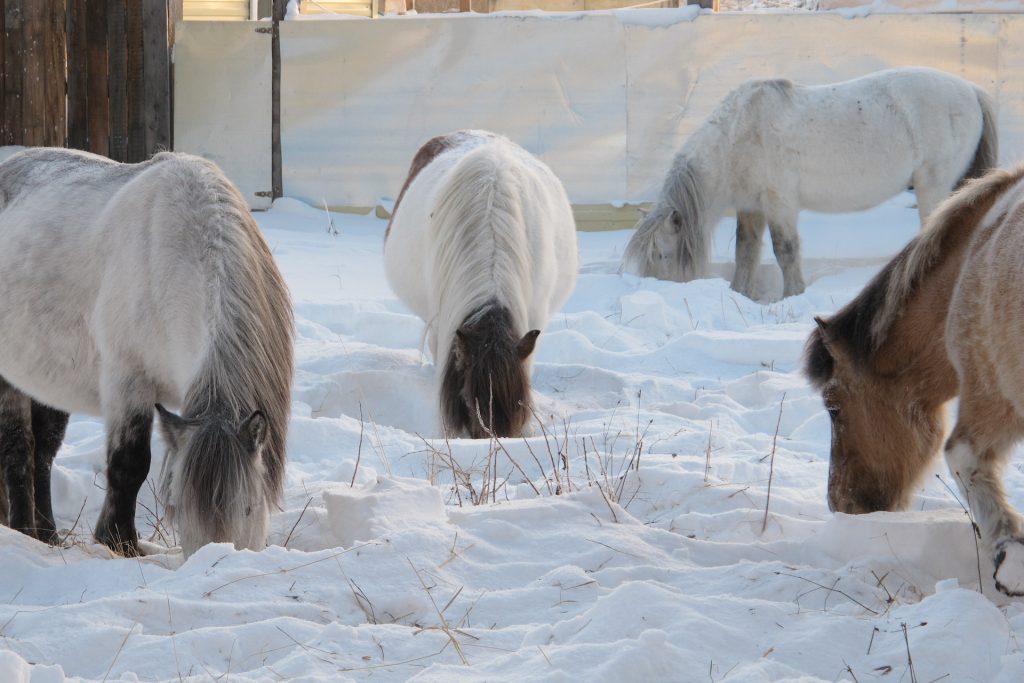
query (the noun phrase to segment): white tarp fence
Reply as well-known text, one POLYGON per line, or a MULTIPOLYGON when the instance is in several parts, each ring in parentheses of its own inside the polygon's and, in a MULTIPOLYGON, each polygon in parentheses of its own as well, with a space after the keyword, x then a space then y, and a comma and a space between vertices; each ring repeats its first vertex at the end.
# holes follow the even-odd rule
MULTIPOLYGON (((941 69, 979 83, 996 98, 1004 164, 1024 159, 1024 15, 974 14, 880 15, 848 20, 836 14, 697 14, 689 8, 680 10, 633 10, 572 14, 441 15, 361 21, 284 22, 281 27, 282 63, 281 129, 284 195, 331 207, 368 207, 397 194, 416 148, 432 136, 460 128, 483 128, 503 133, 544 159, 561 178, 575 204, 653 200, 673 153, 727 91, 749 78, 782 76, 808 84, 842 80, 892 66, 917 64, 941 69)), ((254 169, 266 174, 263 190, 270 190, 268 154, 261 154, 222 136, 225 131, 244 130, 250 147, 269 147, 269 58, 196 65, 241 42, 227 37, 233 31, 254 31, 255 23, 207 26, 188 23, 176 35, 176 149, 212 156, 234 178, 246 178, 245 190, 255 206, 265 206, 252 196, 254 169), (263 139, 252 128, 266 125, 263 139), (251 84, 266 83, 266 93, 251 84)), ((262 41, 269 56, 269 35, 262 41)))

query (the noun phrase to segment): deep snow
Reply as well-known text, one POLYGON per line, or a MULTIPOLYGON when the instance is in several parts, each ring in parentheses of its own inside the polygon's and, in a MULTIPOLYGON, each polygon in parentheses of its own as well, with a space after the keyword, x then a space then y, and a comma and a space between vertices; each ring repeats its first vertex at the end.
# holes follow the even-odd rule
MULTIPOLYGON (((1024 608, 993 590, 990 563, 981 557, 984 595, 979 590, 975 545, 967 517, 937 477, 948 478, 940 461, 906 514, 830 515, 824 502, 830 428, 820 400, 799 373, 800 354, 814 314, 829 314, 846 302, 918 229, 910 195, 858 216, 803 216, 802 231, 809 288, 804 295, 772 303, 755 303, 732 292, 721 278, 678 284, 618 275, 616 267, 630 231, 580 234, 582 270, 576 292, 541 335, 533 383, 543 429, 530 439, 501 442, 437 439, 433 366, 421 350, 423 324, 399 304, 384 281, 381 259, 383 220, 318 211, 283 199, 258 220, 292 289, 297 319, 297 367, 285 508, 274 517, 270 549, 258 553, 208 545, 186 561, 175 550, 134 559, 113 559, 88 537, 103 495, 103 429, 96 419, 75 416, 53 474, 58 525, 71 530, 64 548, 50 548, 0 527, 0 681, 124 680, 711 681, 1023 681, 1024 608)), ((169 533, 149 489, 137 514, 140 529, 157 552, 169 533)), ((715 274, 729 276, 732 226, 723 220, 716 239, 715 274)), ((781 280, 767 248, 762 273, 767 299, 777 296, 781 280)), ((1024 477, 1015 463, 1006 482, 1014 504, 1024 505, 1024 477)), ((163 445, 156 439, 153 472, 158 470, 163 445)))

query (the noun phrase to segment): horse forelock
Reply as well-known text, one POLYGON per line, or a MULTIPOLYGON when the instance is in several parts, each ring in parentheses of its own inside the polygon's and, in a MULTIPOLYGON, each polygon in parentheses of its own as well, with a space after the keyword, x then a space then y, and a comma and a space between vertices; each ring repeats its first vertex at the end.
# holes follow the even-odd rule
MULTIPOLYGON (((909 243, 866 285, 862 291, 827 322, 829 339, 841 345, 854 363, 861 367, 866 366, 882 346, 910 300, 932 272, 960 247, 967 244, 1001 193, 1024 177, 1024 164, 1012 171, 995 170, 978 179, 971 180, 938 207, 931 215, 922 231, 909 243)), ((813 362, 823 348, 818 335, 818 342, 808 343, 808 364, 813 362)), ((823 368, 825 364, 815 363, 815 367, 823 368)))
POLYGON ((520 330, 516 329, 511 311, 494 301, 471 313, 460 327, 459 339, 453 343, 444 367, 441 393, 443 417, 446 430, 452 433, 469 433, 477 438, 492 434, 496 436, 517 436, 528 419, 531 404, 529 379, 524 362, 519 353, 520 330))
POLYGON ((208 416, 198 419, 184 451, 175 456, 176 463, 167 474, 172 477, 166 486, 170 491, 169 501, 173 503, 175 519, 191 544, 214 541, 243 543, 252 547, 266 540, 257 537, 265 532, 264 521, 275 501, 265 486, 266 473, 265 460, 246 450, 235 432, 236 425, 218 416, 208 416))
POLYGON ((637 224, 624 252, 622 264, 622 271, 642 276, 647 275, 655 257, 655 239, 657 230, 662 221, 667 219, 668 209, 659 205, 643 216, 637 224))

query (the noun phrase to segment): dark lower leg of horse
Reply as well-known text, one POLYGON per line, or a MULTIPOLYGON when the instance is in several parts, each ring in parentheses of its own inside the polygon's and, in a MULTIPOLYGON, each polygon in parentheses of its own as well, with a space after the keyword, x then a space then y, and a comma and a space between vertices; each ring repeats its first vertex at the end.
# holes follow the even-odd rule
POLYGON ((801 252, 799 238, 794 230, 783 229, 772 225, 770 228, 774 253, 783 275, 783 298, 803 293, 806 287, 801 268, 801 252))
POLYGON ((32 432, 35 440, 34 465, 35 511, 36 523, 40 540, 53 542, 56 538, 55 518, 52 510, 51 491, 51 473, 53 460, 63 441, 69 418, 67 413, 40 404, 33 401, 31 411, 32 432))
POLYGON ((760 260, 765 223, 765 218, 761 214, 741 212, 737 214, 735 272, 731 284, 731 288, 749 298, 753 296, 754 277, 760 260))
POLYGON ((10 527, 36 538, 36 527, 34 505, 34 481, 32 469, 34 442, 31 429, 30 410, 30 399, 0 380, 0 467, 6 487, 8 503, 8 523, 10 527))
POLYGON ((124 417, 120 423, 111 428, 107 438, 108 446, 107 489, 105 499, 95 531, 96 539, 122 555, 134 556, 139 554, 135 518, 137 495, 149 471, 151 458, 150 443, 153 417, 151 413, 137 413, 124 417))

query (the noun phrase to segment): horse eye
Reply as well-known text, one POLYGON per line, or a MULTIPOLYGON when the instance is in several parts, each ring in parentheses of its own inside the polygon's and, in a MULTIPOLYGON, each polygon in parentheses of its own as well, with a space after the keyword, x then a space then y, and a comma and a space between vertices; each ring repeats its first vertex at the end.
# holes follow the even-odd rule
POLYGON ((837 420, 839 413, 839 409, 835 407, 828 407, 827 410, 831 420, 837 420))
POLYGON ((251 514, 252 509, 250 505, 249 507, 246 508, 245 513, 246 516, 250 516, 251 514))

